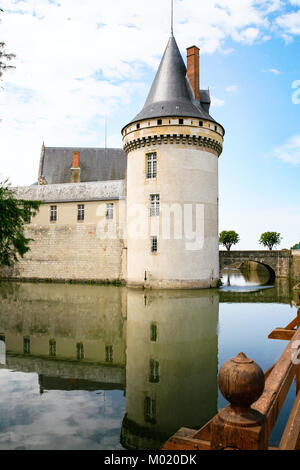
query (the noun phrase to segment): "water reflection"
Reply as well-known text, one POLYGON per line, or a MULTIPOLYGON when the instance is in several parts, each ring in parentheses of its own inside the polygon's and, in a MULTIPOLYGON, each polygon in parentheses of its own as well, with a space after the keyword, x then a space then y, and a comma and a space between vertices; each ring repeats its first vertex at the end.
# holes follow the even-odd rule
POLYGON ((222 271, 221 276, 222 283, 225 288, 244 288, 247 290, 253 290, 252 287, 263 286, 269 286, 274 284, 270 278, 270 274, 267 269, 256 263, 254 263, 250 266, 244 267, 244 269, 232 268, 226 268, 222 271))
POLYGON ((258 279, 257 273, 243 274, 245 286, 241 282, 241 273, 225 273, 232 286, 224 286, 221 290, 183 291, 145 291, 122 288, 80 285, 4 283, 0 285, 0 449, 13 449, 21 446, 30 449, 156 449, 182 426, 198 428, 216 414, 218 407, 217 367, 243 347, 266 369, 280 354, 282 344, 274 343, 269 348, 267 334, 281 322, 285 326, 294 315, 289 306, 294 294, 287 280, 279 280, 268 289, 254 286, 258 279), (271 310, 259 309, 265 313, 255 316, 257 310, 250 305, 256 302, 270 304, 271 310), (255 292, 244 291, 248 281, 255 292), (276 315, 274 303, 283 305, 276 315), (234 343, 243 337, 242 345, 234 343), (251 339, 252 329, 256 340, 251 339), (237 282, 237 290, 231 290, 237 282), (246 330, 241 329, 247 323, 246 330))
POLYGON ((218 291, 203 291, 178 293, 174 292, 148 293, 144 294, 138 291, 128 291, 127 344, 127 353, 126 376, 127 381, 126 396, 126 414, 122 427, 122 444, 128 449, 156 449, 182 426, 200 427, 210 419, 217 411, 217 396, 218 346, 217 329, 219 309, 218 291))

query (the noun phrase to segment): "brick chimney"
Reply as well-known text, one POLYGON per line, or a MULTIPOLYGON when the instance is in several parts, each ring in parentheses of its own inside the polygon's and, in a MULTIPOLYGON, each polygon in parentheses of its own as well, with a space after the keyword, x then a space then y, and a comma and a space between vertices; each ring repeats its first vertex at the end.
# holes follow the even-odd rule
POLYGON ((200 80, 199 76, 200 72, 200 64, 199 53, 200 49, 196 46, 191 47, 187 48, 187 74, 196 99, 198 101, 200 101, 200 80))
POLYGON ((73 155, 71 171, 71 183, 80 183, 80 172, 81 174, 80 165, 80 152, 76 151, 73 151, 73 155))

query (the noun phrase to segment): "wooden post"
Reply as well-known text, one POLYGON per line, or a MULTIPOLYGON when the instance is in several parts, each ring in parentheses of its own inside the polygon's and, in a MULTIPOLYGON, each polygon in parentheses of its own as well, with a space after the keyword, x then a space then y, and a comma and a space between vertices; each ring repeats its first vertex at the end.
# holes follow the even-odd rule
POLYGON ((264 450, 268 448, 268 439, 264 428, 265 416, 257 411, 252 409, 251 405, 259 399, 264 390, 265 380, 263 371, 253 360, 248 358, 242 352, 238 356, 225 363, 221 369, 219 375, 219 387, 225 398, 229 401, 230 405, 219 412, 217 416, 212 420, 211 427, 211 450, 231 449, 248 450, 264 450))
MULTIPOLYGON (((296 373, 296 394, 297 392, 297 395, 300 390, 300 365, 298 365, 296 373)), ((300 329, 300 293, 299 296, 299 303, 297 304, 298 308, 297 315, 297 327, 299 331, 300 329)))

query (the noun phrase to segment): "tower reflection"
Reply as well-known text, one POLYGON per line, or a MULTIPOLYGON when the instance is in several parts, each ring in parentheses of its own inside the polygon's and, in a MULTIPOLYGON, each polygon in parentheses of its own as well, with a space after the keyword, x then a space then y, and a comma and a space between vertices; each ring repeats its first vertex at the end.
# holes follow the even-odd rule
POLYGON ((189 291, 147 292, 128 290, 127 297, 126 382, 126 414, 123 421, 121 435, 121 444, 128 449, 156 449, 182 426, 199 428, 217 413, 218 336, 217 331, 219 307, 218 291, 189 291))

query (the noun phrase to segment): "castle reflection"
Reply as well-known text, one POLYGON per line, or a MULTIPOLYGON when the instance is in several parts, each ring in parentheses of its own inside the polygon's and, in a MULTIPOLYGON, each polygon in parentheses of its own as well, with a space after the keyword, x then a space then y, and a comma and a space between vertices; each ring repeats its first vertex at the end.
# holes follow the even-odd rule
POLYGON ((123 390, 126 395, 126 410, 120 433, 123 447, 131 449, 157 449, 173 433, 182 426, 199 427, 217 413, 218 329, 219 295, 217 290, 177 292, 148 292, 123 288, 79 285, 5 283, 0 286, 0 368, 38 374, 40 393, 49 390, 123 390))

